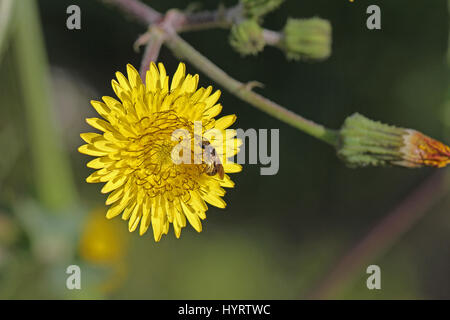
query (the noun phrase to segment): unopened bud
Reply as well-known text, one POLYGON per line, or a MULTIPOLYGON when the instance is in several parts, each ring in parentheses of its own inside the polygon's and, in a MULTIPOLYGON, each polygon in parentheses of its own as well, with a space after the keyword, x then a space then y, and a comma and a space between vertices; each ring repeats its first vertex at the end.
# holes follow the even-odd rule
POLYGON ((235 50, 243 55, 255 55, 259 52, 263 50, 265 43, 263 35, 263 30, 255 20, 245 20, 239 24, 233 25, 231 30, 230 37, 230 44, 235 50))
POLYGON ((356 113, 346 119, 340 131, 340 141, 337 154, 349 167, 380 166, 393 166, 391 165, 413 168, 426 166, 435 167, 444 167, 450 163, 450 148, 442 143, 415 130, 395 127, 371 120, 361 115, 356 113))
POLYGON ((284 35, 282 46, 286 53, 287 58, 295 60, 303 59, 308 60, 323 60, 327 58, 331 55, 332 29, 330 22, 327 20, 319 18, 301 19, 293 19, 288 19, 283 31, 284 35))

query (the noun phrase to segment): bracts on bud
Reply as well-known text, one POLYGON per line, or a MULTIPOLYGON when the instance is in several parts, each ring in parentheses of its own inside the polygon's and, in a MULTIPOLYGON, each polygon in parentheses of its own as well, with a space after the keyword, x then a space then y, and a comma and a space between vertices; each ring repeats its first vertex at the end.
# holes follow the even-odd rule
POLYGON ((339 142, 337 149, 338 156, 350 167, 380 166, 399 166, 413 168, 426 166, 437 167, 445 167, 450 161, 450 148, 442 143, 415 130, 395 127, 371 120, 361 115, 356 113, 346 119, 340 131, 339 142))
POLYGON ((317 18, 301 19, 288 19, 283 31, 283 40, 281 46, 284 50, 288 59, 297 60, 322 60, 326 59, 331 55, 332 35, 332 28, 330 22, 327 20, 315 17, 317 18))
POLYGON ((233 25, 230 34, 230 43, 233 48, 243 56, 250 55, 255 55, 261 51, 262 51, 265 45, 265 41, 263 35, 263 30, 255 20, 250 19, 242 21, 238 24, 233 25))

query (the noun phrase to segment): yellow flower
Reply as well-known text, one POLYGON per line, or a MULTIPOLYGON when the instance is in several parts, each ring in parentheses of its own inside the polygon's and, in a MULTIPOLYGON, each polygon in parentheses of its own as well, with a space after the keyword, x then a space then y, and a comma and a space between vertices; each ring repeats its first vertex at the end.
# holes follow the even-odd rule
POLYGON ((178 239, 182 228, 186 226, 186 218, 196 231, 201 232, 202 228, 200 219, 206 219, 207 203, 223 209, 226 205, 222 197, 225 193, 224 187, 234 187, 233 183, 227 174, 241 171, 241 166, 227 159, 238 153, 241 141, 237 139, 235 130, 225 130, 236 121, 236 115, 229 115, 216 120, 215 117, 222 111, 222 106, 217 103, 221 91, 216 91, 212 94, 212 87, 197 89, 199 76, 185 75, 185 65, 180 63, 169 87, 169 80, 163 64, 159 63, 157 68, 153 62, 146 74, 146 84, 144 84, 135 68, 127 64, 128 79, 120 72, 116 73, 117 80, 112 80, 112 87, 120 101, 106 96, 102 98, 103 102, 91 101, 92 106, 105 119, 93 118, 87 119, 87 123, 103 133, 82 133, 81 138, 88 143, 78 148, 79 152, 97 157, 86 165, 97 170, 85 180, 90 183, 106 182, 101 191, 103 193, 110 193, 105 204, 111 205, 105 217, 112 218, 122 213, 122 220, 129 220, 129 232, 134 231, 140 223, 139 233, 144 235, 151 223, 155 241, 160 241, 162 234, 167 234, 171 222, 178 239), (194 150, 202 149, 202 141, 207 141, 213 148, 225 175, 211 173, 211 162, 198 161, 198 152, 193 154, 186 151, 186 140, 194 150), (175 161, 173 150, 179 150, 178 156, 188 156, 192 163, 175 161), (189 134, 174 140, 174 133, 178 130, 183 130, 189 134), (183 148, 176 149, 181 143, 183 148), (202 124, 199 132, 198 123, 202 124))
POLYGON ((86 218, 79 245, 79 255, 85 261, 96 266, 106 268, 104 276, 95 281, 89 281, 89 287, 98 290, 106 295, 113 292, 123 284, 126 279, 128 273, 128 269, 126 257, 129 245, 129 239, 124 231, 116 221, 110 222, 104 218, 105 210, 104 208, 93 209, 86 218))
POLYGON ((104 218, 105 209, 101 208, 91 212, 87 218, 82 234, 79 246, 79 252, 81 257, 86 261, 97 264, 104 264, 108 265, 118 263, 124 258, 127 250, 127 240, 122 229, 119 229, 117 223, 109 223, 104 218))

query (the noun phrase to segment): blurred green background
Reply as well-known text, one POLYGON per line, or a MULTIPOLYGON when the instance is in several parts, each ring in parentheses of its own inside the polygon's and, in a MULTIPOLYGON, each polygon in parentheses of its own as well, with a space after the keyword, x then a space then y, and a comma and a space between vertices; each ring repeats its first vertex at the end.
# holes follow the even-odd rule
MULTIPOLYGON (((187 226, 178 241, 171 231, 157 244, 150 232, 143 236, 128 233, 126 223, 117 218, 111 221, 101 218, 105 207, 100 185, 84 182, 91 171, 85 165, 90 159, 76 151, 82 142, 78 134, 89 130, 84 119, 95 114, 88 101, 114 94, 109 84, 116 71, 124 72, 127 62, 139 68, 141 55, 133 51, 133 42, 146 30, 114 8, 93 0, 38 0, 38 9, 41 20, 50 74, 50 104, 41 103, 26 91, 29 77, 40 83, 46 80, 45 75, 35 75, 42 69, 33 46, 39 44, 38 31, 29 28, 27 14, 19 12, 0 60, 0 299, 35 298, 196 299, 300 299, 310 297, 348 299, 450 299, 450 224, 448 188, 444 185, 444 196, 426 206, 423 218, 380 254, 368 252, 368 259, 332 288, 328 295, 313 296, 318 286, 326 286, 327 275, 347 252, 361 241, 368 232, 436 171, 429 169, 412 170, 395 168, 348 169, 338 160, 332 148, 261 112, 226 92, 220 97, 226 114, 236 113, 238 117, 235 128, 280 128, 280 170, 276 176, 259 176, 259 165, 245 165, 242 173, 232 175, 237 187, 226 192, 226 210, 210 207, 200 235, 187 226), (37 149, 52 150, 45 142, 63 145, 61 160, 66 161, 72 176, 55 176, 56 182, 40 178, 44 174, 34 155, 37 149), (83 290, 66 290, 66 267, 71 264, 81 265, 83 290), (366 267, 370 264, 380 265, 382 273, 382 290, 366 289, 366 267), (81 30, 68 30, 66 8, 72 4, 80 5, 82 15, 81 30), (38 118, 57 124, 58 134, 49 138, 44 127, 38 118), (44 202, 46 192, 41 189, 57 186, 54 192, 69 195, 44 202), (71 180, 61 189, 58 183, 62 179, 71 180), (37 137, 42 130, 45 138, 37 137)), ((260 93, 306 117, 336 129, 354 111, 387 123, 413 128, 450 143, 450 109, 446 103, 449 89, 447 61, 448 15, 446 1, 374 1, 317 0, 301 1, 287 0, 280 8, 265 18, 264 27, 280 30, 288 17, 322 17, 331 21, 333 28, 333 52, 331 58, 321 63, 287 61, 282 51, 269 47, 256 57, 242 57, 228 46, 228 30, 212 30, 183 34, 183 38, 232 76, 244 82, 256 80, 266 84, 260 93), (371 31, 366 28, 366 9, 369 4, 379 4, 382 12, 382 31, 371 31)), ((185 9, 189 2, 151 0, 151 5, 162 13, 171 8, 185 9)), ((159 58, 171 75, 179 61, 164 47, 159 58)), ((48 151, 40 161, 51 171, 64 172, 64 168, 52 168, 56 155, 48 151)), ((220 1, 195 1, 203 9, 215 9, 220 1)), ((200 85, 212 84, 205 74, 200 74, 200 85)), ((187 63, 188 73, 199 72, 187 63)), ((236 1, 224 1, 224 5, 234 5, 236 1)))

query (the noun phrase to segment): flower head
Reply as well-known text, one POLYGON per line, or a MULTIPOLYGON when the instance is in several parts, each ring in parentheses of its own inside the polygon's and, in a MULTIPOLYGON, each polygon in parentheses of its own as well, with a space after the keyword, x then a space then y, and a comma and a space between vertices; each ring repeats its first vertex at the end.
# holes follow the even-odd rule
POLYGON ((112 80, 112 87, 120 101, 106 96, 102 98, 103 102, 91 101, 92 107, 105 119, 93 118, 87 119, 87 123, 103 133, 82 133, 81 138, 88 143, 79 148, 79 152, 97 157, 86 165, 97 170, 85 180, 90 183, 106 182, 101 193, 110 193, 105 204, 111 205, 105 217, 112 218, 122 213, 122 219, 129 221, 129 232, 134 231, 140 224, 139 233, 144 234, 151 224, 155 241, 160 241, 162 234, 167 234, 171 222, 177 239, 187 221, 200 233, 202 229, 201 220, 206 218, 207 203, 223 209, 226 205, 222 197, 225 193, 224 187, 234 187, 233 183, 227 174, 241 171, 241 166, 228 160, 238 152, 241 141, 235 137, 236 130, 225 130, 237 120, 234 114, 215 119, 222 109, 221 105, 217 103, 221 91, 212 92, 212 87, 198 88, 198 75, 185 75, 185 65, 181 62, 170 83, 163 64, 159 63, 157 68, 153 62, 146 74, 145 85, 133 66, 127 65, 128 80, 121 72, 116 73, 117 80, 112 80), (206 141, 213 151, 215 162, 212 164, 204 160, 201 154, 206 141), (212 165, 221 166, 224 174, 217 174, 210 169, 212 165), (185 148, 192 146, 193 151, 185 148), (181 135, 174 134, 181 131, 181 135))
POLYGON ((346 119, 343 126, 340 131, 340 144, 338 147, 338 156, 344 160, 346 164, 352 167, 372 166, 381 166, 392 165, 413 168, 428 166, 440 168, 444 167, 450 163, 450 148, 442 143, 415 130, 392 126, 371 120, 357 113, 346 119))

